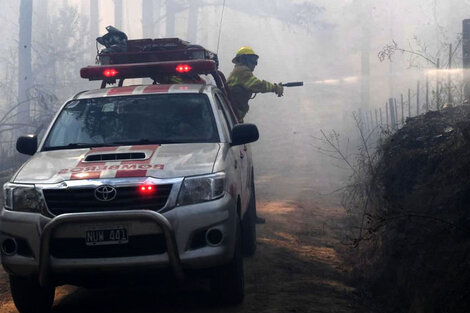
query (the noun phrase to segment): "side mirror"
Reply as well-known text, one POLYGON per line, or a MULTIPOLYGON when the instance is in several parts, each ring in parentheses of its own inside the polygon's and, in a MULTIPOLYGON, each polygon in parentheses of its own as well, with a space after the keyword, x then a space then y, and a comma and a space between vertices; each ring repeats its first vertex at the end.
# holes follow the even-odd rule
POLYGON ((257 141, 259 138, 259 133, 256 125, 252 124, 238 124, 233 127, 232 132, 232 146, 241 145, 257 141))
POLYGON ((33 155, 37 150, 38 146, 37 136, 33 135, 29 135, 25 136, 22 136, 17 139, 16 147, 17 151, 23 154, 29 155, 33 155))

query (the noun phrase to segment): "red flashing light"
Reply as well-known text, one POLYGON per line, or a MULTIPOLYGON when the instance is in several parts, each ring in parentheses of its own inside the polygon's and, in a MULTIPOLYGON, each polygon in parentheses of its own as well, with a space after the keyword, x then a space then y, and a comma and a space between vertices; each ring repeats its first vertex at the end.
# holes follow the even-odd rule
POLYGON ((114 69, 107 69, 105 70, 104 70, 103 74, 104 76, 110 78, 108 77, 113 77, 117 75, 118 73, 118 71, 114 69))
POLYGON ((176 71, 180 73, 187 73, 192 70, 191 66, 190 66, 186 64, 180 64, 176 67, 176 71))
POLYGON ((140 185, 139 191, 140 189, 141 193, 146 194, 150 193, 154 191, 154 186, 150 185, 142 185, 141 187, 140 185))

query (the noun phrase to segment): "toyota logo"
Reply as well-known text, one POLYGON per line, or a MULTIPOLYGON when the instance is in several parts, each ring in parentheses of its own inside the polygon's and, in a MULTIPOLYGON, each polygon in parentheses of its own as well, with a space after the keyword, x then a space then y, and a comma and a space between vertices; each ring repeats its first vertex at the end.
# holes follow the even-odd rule
POLYGON ((96 199, 100 201, 111 201, 116 198, 117 192, 117 191, 115 187, 107 185, 103 185, 95 189, 95 190, 94 194, 96 199))

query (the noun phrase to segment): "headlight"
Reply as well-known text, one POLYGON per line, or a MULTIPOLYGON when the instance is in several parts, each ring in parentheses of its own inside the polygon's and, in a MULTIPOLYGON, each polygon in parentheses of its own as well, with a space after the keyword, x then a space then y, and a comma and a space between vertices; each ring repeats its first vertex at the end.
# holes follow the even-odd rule
POLYGON ((194 177, 189 177, 184 179, 182 188, 179 195, 178 200, 178 205, 184 205, 202 202, 207 201, 214 200, 223 196, 225 187, 225 174, 223 171, 218 173, 209 175, 194 177))
POLYGON ((8 183, 4 185, 4 197, 5 201, 4 204, 5 208, 14 211, 25 212, 40 213, 44 205, 39 192, 33 185, 17 185, 8 183))

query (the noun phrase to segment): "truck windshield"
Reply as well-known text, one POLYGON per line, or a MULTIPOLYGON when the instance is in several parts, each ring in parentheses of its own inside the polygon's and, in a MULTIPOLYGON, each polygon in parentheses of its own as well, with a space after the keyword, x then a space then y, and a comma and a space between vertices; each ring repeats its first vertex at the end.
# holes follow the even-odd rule
POLYGON ((219 138, 212 110, 207 96, 202 94, 163 94, 161 95, 124 96, 74 100, 66 104, 53 126, 43 146, 43 150, 51 150, 77 148, 120 145, 177 143, 218 142, 219 138))

